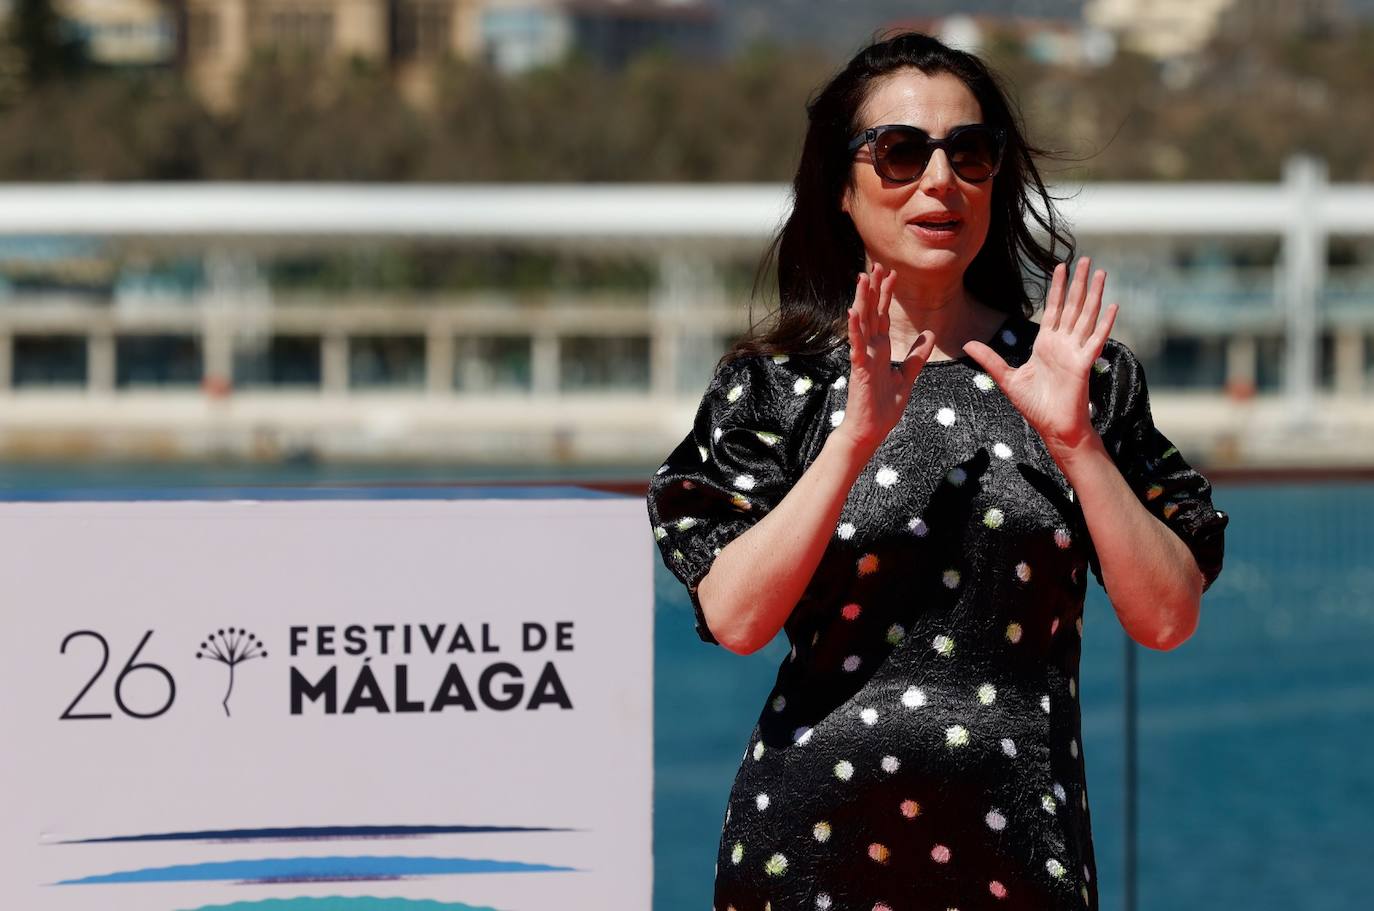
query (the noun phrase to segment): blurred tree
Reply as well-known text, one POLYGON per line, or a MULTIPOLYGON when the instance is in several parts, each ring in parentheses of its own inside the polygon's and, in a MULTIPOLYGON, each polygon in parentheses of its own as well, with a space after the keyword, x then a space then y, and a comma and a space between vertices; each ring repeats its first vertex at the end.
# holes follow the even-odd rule
POLYGON ((52 0, 13 0, 8 24, 9 40, 18 53, 23 82, 29 86, 35 86, 52 80, 71 76, 80 71, 84 60, 83 45, 56 9, 52 0))

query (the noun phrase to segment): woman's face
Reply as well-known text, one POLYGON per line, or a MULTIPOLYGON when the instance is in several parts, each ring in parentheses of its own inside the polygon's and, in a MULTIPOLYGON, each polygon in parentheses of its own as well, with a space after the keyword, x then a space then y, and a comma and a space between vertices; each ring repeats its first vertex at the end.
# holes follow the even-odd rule
MULTIPOLYGON (((893 183, 879 176, 872 165, 870 152, 866 144, 855 153, 852 176, 853 186, 845 191, 841 207, 849 214, 871 259, 897 270, 899 285, 905 281, 951 283, 962 280, 963 273, 985 242, 990 220, 993 180, 972 184, 954 173, 944 149, 935 150, 921 178, 906 184, 893 183), (958 220, 953 230, 927 230, 916 225, 919 220, 958 220)), ((979 103, 961 80, 947 72, 929 76, 913 68, 897 71, 875 83, 859 114, 860 129, 895 122, 918 127, 934 138, 943 138, 956 126, 983 122, 979 103)))

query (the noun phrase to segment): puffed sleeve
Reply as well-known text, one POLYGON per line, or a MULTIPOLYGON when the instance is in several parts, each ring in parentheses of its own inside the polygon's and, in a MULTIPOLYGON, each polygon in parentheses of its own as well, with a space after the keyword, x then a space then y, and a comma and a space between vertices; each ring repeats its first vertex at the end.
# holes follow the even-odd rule
POLYGON ((718 364, 697 410, 691 430, 649 481, 647 503, 653 534, 667 568, 686 586, 695 614, 696 633, 706 643, 719 644, 706 623, 696 589, 721 550, 775 507, 795 482, 807 443, 803 438, 808 419, 814 419, 825 397, 817 374, 785 356, 748 355, 718 364))
MULTIPOLYGON (((1089 390, 1096 423, 1108 452, 1143 505, 1186 543, 1203 575, 1205 592, 1222 570, 1225 530, 1230 517, 1213 506, 1211 485, 1207 478, 1191 467, 1177 448, 1153 423, 1144 368, 1133 352, 1124 344, 1110 337, 1094 366, 1089 390)), ((1096 550, 1089 546, 1089 564, 1100 585, 1102 574, 1096 550)))

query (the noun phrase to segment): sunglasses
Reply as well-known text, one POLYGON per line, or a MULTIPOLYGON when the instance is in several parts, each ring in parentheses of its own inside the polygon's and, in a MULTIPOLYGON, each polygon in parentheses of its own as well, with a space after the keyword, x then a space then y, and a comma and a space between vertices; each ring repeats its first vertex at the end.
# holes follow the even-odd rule
POLYGON ((869 148, 875 171, 886 180, 897 183, 908 183, 920 178, 936 149, 943 149, 955 174, 966 182, 981 183, 993 177, 1000 169, 1006 141, 1006 132, 1002 128, 979 123, 954 127, 944 139, 933 139, 924 130, 905 124, 888 124, 868 128, 849 143, 848 150, 851 154, 866 144, 869 148))

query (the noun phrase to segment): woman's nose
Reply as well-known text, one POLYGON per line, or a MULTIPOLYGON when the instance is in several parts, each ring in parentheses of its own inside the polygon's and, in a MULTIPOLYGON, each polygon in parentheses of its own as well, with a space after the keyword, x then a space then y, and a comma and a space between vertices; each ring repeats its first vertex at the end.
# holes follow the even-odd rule
POLYGON ((943 192, 953 187, 953 172, 948 159, 943 149, 937 149, 933 152, 920 180, 921 189, 930 192, 943 192))

